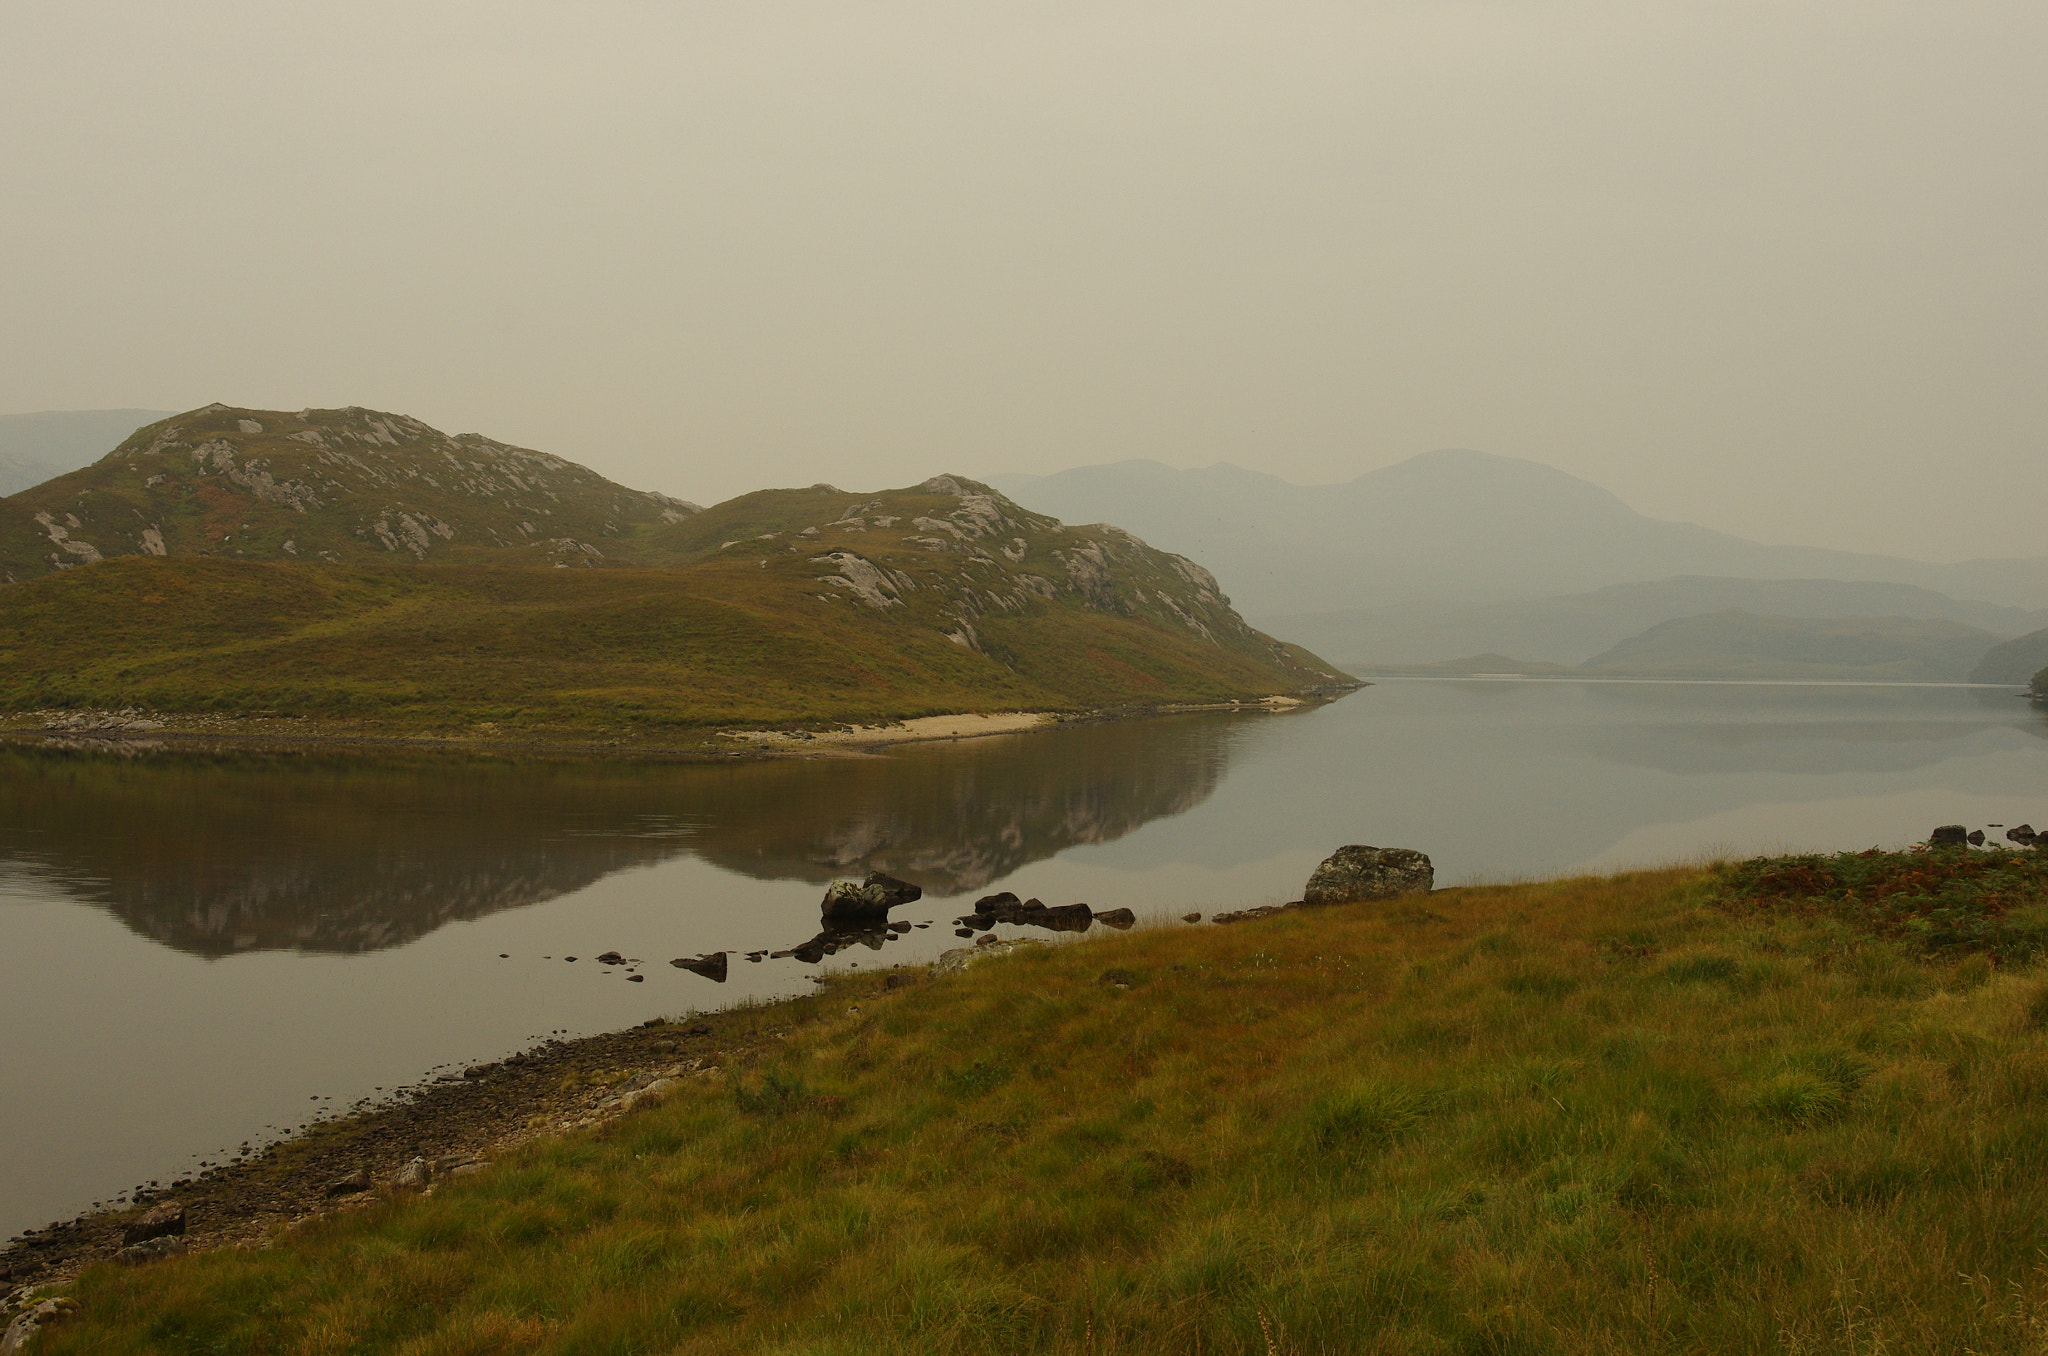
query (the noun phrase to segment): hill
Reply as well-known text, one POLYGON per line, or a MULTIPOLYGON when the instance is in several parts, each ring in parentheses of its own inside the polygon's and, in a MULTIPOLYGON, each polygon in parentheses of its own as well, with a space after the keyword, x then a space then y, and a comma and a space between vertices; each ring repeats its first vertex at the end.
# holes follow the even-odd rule
POLYGON ((1278 617, 1271 626, 1340 664, 1369 666, 1430 664, 1448 655, 1507 654, 1546 664, 1575 665, 1661 622, 1734 608, 1753 613, 1812 619, 1855 616, 1920 618, 1958 622, 2001 637, 2031 630, 2048 620, 2048 613, 1961 600, 1912 585, 1862 581, 1681 576, 1669 579, 1615 585, 1585 593, 1463 606, 1419 604, 1278 617))
POLYGON ((699 511, 696 505, 618 485, 575 463, 473 434, 449 436, 406 416, 360 409, 255 412, 217 404, 145 426, 95 463, 0 501, 0 577, 20 579, 120 555, 210 556, 223 559, 369 562, 401 557, 482 564, 596 564, 641 555, 642 537, 699 511))
POLYGON ((2048 627, 2019 636, 1995 646, 1983 656, 1970 675, 1971 682, 2025 684, 2048 665, 2048 627))
POLYGON ((8 496, 88 464, 143 425, 168 417, 173 412, 136 409, 51 411, 0 416, 0 497, 8 496))
POLYGON ((1894 617, 1794 618, 1758 615, 1732 609, 1662 623, 1589 659, 1578 671, 1590 675, 1749 679, 1861 679, 1879 681, 1962 682, 1997 637, 1955 622, 1894 617))
POLYGON ((1026 506, 1071 521, 1112 520, 1169 549, 1191 554, 1211 567, 1248 617, 1270 629, 1298 614, 1421 602, 1469 604, 1568 593, 1677 575, 1890 582, 2029 610, 2048 606, 2048 558, 1934 564, 1886 556, 1759 543, 1694 525, 1649 519, 1598 486, 1536 462, 1467 450, 1430 452, 1341 484, 1304 487, 1224 463, 1186 472, 1143 460, 1079 468, 1044 477, 995 477, 993 481, 1026 506))
MULTIPOLYGON (((2042 873, 2021 854, 1949 850, 1437 892, 1426 899, 1292 911, 1227 927, 1153 930, 982 959, 961 973, 845 971, 805 998, 703 1017, 679 1053, 674 1026, 541 1050, 541 1072, 505 1065, 335 1131, 186 1185, 193 1256, 88 1270, 68 1293, 76 1310, 36 1339, 53 1356, 183 1351, 826 1353, 1312 1353, 2033 1352, 2048 1308, 2048 998, 2039 969, 2042 873), (528 1141, 419 1195, 392 1185, 265 1239, 234 1207, 333 1180, 350 1147, 385 1183, 414 1152, 417 1106, 478 1104, 495 1090, 528 1141), (682 1077, 620 1109, 596 1100, 672 1069, 682 1077), (1839 899, 1818 892, 1850 872, 1865 879, 1839 899)), ((23 1250, 59 1255, 62 1231, 40 1231, 23 1250)))
POLYGON ((362 411, 319 416, 279 435, 309 458, 286 466, 264 421, 217 408, 149 429, 93 467, 0 505, 65 554, 26 582, 0 589, 0 710, 140 706, 163 712, 261 713, 529 731, 865 721, 952 711, 1051 710, 1213 702, 1286 693, 1347 680, 1312 655, 1252 630, 1203 568, 1110 527, 1070 529, 971 482, 942 476, 908 489, 855 496, 828 486, 758 492, 706 510, 618 487, 569 462, 362 411), (263 425, 229 446, 221 426, 263 425), (58 521, 49 507, 66 499, 83 511, 58 521))

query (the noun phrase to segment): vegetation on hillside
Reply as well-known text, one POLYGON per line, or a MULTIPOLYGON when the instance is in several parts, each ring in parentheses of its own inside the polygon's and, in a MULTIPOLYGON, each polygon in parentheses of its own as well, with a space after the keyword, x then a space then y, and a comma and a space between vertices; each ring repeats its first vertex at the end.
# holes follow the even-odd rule
POLYGON ((2025 683, 2048 663, 2048 627, 2028 632, 1993 647, 1983 656, 1970 674, 1970 681, 1984 683, 2025 683))
MULTIPOLYGON (((224 1352, 1303 1353, 1334 1352, 2037 1352, 2048 1324, 2048 993, 2040 972, 1999 963, 1966 939, 1935 949, 1840 908, 1785 907, 1793 861, 1447 892, 1422 900, 1286 913, 1229 928, 1158 930, 987 960, 962 976, 888 991, 879 975, 840 977, 819 994, 744 1016, 789 1034, 762 1060, 597 1131, 529 1145, 481 1176, 305 1227, 269 1251, 220 1252, 82 1277, 79 1313, 48 1334, 56 1353, 224 1352)), ((1915 876, 1934 857, 1833 859, 1825 898, 1915 876)))
POLYGON ((370 562, 393 558, 499 564, 599 563, 630 555, 641 537, 698 511, 694 504, 620 486, 575 463, 473 434, 449 436, 407 416, 355 408, 285 412, 236 409, 216 404, 144 426, 98 461, 0 501, 0 578, 23 581, 48 572, 121 555, 209 556, 223 559, 370 562))

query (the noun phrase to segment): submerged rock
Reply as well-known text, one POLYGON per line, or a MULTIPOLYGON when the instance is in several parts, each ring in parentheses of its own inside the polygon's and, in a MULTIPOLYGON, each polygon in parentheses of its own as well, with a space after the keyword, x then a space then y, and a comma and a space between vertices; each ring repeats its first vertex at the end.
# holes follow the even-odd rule
POLYGON ((1340 848, 1315 869, 1304 890, 1302 903, 1312 906, 1385 899, 1430 892, 1433 887, 1433 865, 1426 854, 1409 849, 1348 845, 1340 848))

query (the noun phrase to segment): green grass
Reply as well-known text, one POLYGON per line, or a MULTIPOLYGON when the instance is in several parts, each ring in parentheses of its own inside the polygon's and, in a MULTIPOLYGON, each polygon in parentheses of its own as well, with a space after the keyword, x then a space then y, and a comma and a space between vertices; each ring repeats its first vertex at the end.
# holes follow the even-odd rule
POLYGON ((1710 872, 1667 872, 1438 893, 1429 903, 1292 912, 1227 928, 1141 932, 987 962, 962 977, 883 993, 877 976, 848 978, 770 1014, 792 1034, 724 1087, 696 1087, 596 1133, 529 1145, 481 1177, 308 1227, 272 1251, 209 1254, 81 1278, 82 1316, 52 1332, 47 1352, 584 1353, 2039 1352, 2048 1323, 2048 1057, 2043 976, 1966 947, 1930 950, 1823 909, 1762 908, 1710 872))
POLYGON ((546 570, 449 565, 338 566, 130 556, 0 590, 0 711, 135 706, 163 712, 261 713, 434 727, 489 721, 515 730, 553 727, 654 729, 744 724, 823 724, 1002 709, 1075 710, 1134 704, 1211 702, 1294 690, 1314 675, 1257 653, 1223 648, 1141 617, 1110 616, 1055 602, 982 624, 993 656, 961 648, 923 618, 818 598, 817 566, 787 554, 762 570, 754 560, 714 560, 680 569, 546 570))

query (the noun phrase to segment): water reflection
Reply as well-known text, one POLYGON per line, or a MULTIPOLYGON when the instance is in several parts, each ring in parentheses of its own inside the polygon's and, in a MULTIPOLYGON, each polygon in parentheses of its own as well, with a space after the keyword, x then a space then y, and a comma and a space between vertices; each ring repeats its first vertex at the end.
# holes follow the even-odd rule
POLYGON ((913 747, 885 757, 716 766, 312 755, 232 755, 0 748, 0 867, 38 879, 47 890, 109 909, 138 934, 183 951, 211 957, 258 950, 357 953, 399 946, 447 924, 560 897, 614 873, 688 854, 753 878, 819 882, 880 869, 943 897, 966 892, 1075 845, 1111 842, 1150 821, 1189 810, 1213 793, 1243 722, 1273 717, 1204 715, 913 747))

